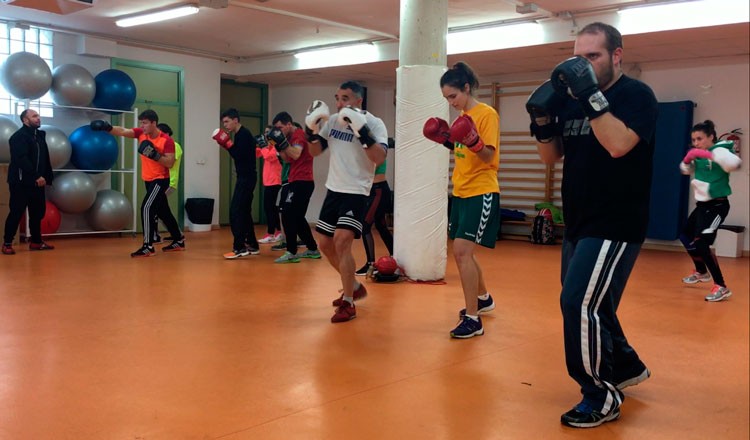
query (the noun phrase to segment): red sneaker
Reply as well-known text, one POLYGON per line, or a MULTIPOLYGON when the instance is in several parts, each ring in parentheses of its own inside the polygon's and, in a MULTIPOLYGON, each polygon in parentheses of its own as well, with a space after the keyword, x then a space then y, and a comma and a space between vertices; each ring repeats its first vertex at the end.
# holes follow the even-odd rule
POLYGON ((7 255, 13 255, 16 253, 12 246, 12 244, 3 243, 2 246, 2 254, 7 255))
POLYGON ((29 245, 29 249, 35 251, 52 250, 56 248, 54 246, 42 241, 43 242, 37 243, 30 243, 29 245))
MULTIPOLYGON (((366 297, 368 293, 363 283, 360 283, 360 287, 356 289, 353 293, 353 298, 355 302, 366 297)), ((343 292, 340 297, 332 301, 332 304, 335 308, 341 306, 343 301, 343 292)))
POLYGON ((345 322, 356 318, 356 310, 355 306, 347 301, 342 301, 342 305, 338 306, 334 314, 331 319, 331 322, 334 323, 345 322))

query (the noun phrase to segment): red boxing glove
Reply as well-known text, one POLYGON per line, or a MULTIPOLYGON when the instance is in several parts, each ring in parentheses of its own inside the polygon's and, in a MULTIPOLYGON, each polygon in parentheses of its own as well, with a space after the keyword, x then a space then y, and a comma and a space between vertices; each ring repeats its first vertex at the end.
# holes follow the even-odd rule
POLYGON ((698 148, 691 148, 686 155, 683 160, 684 164, 689 164, 698 158, 713 160, 713 155, 710 151, 698 148))
POLYGON ((220 129, 215 129, 212 135, 212 139, 214 139, 222 148, 229 149, 233 147, 233 142, 230 137, 227 133, 220 129))
POLYGON ((426 121, 423 127, 423 135, 428 139, 441 144, 451 150, 455 149, 453 143, 449 141, 450 133, 450 129, 447 121, 433 116, 426 121))
POLYGON ((484 148, 484 144, 479 135, 475 124, 470 116, 464 114, 458 117, 454 122, 450 129, 450 141, 454 142, 458 142, 466 146, 472 152, 477 153, 484 148))

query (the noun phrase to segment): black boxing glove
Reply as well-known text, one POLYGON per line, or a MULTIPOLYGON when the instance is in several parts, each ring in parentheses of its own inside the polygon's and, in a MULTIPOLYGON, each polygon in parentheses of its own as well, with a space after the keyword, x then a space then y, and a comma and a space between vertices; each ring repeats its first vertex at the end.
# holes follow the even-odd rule
POLYGON ((595 119, 605 113, 609 112, 609 104, 600 89, 593 66, 587 59, 581 56, 575 56, 564 61, 556 66, 551 75, 551 81, 555 90, 560 93, 567 93, 579 102, 586 116, 591 120, 595 119))
POLYGON ((549 143, 553 137, 560 135, 559 125, 556 123, 556 119, 565 102, 564 96, 556 92, 549 79, 532 92, 527 101, 526 105, 526 109, 530 116, 531 121, 530 130, 530 134, 536 138, 540 143, 549 143), (539 120, 546 120, 546 123, 539 123, 539 120))
POLYGON ((260 134, 256 136, 255 135, 256 144, 258 148, 264 148, 268 146, 268 142, 267 138, 265 134, 260 134))
POLYGON ((287 138, 279 128, 274 128, 268 133, 267 137, 270 142, 274 144, 275 149, 280 152, 284 151, 289 145, 287 138))
POLYGON ((104 120, 95 120, 90 123, 90 127, 92 131, 102 131, 111 132, 113 128, 113 126, 108 122, 104 120))
POLYGON ((153 143, 149 140, 144 140, 139 144, 138 151, 140 154, 154 161, 158 161, 162 157, 160 153, 156 149, 153 143))

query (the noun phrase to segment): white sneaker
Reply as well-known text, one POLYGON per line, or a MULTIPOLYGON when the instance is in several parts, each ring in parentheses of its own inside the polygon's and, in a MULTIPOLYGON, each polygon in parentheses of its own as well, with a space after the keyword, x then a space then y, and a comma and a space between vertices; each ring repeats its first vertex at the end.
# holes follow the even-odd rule
POLYGON ((258 240, 258 243, 263 244, 268 244, 276 242, 275 237, 275 236, 270 234, 266 234, 265 236, 258 240))
POLYGON ((711 275, 708 273, 702 273, 695 271, 688 276, 683 278, 682 282, 686 284, 695 284, 699 282, 707 282, 711 281, 711 275))

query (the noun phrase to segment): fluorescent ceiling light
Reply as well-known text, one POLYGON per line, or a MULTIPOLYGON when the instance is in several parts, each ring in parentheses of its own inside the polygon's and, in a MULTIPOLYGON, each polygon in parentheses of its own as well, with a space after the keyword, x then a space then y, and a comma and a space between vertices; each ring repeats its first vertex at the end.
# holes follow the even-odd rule
POLYGON ((297 69, 306 69, 347 65, 363 64, 378 61, 379 57, 379 50, 375 45, 366 43, 331 48, 326 48, 318 49, 296 53, 294 56, 297 60, 297 69))
POLYGON ((122 19, 116 20, 116 25, 120 27, 128 27, 145 24, 163 21, 193 14, 199 12, 199 7, 195 6, 182 6, 173 9, 169 9, 151 13, 144 14, 122 19))
POLYGON ((618 10, 620 20, 617 27, 623 35, 711 26, 748 22, 750 18, 750 9, 747 0, 700 0, 676 3, 651 5, 618 10))
POLYGON ((541 25, 535 22, 523 23, 459 31, 449 33, 447 37, 447 55, 504 49, 509 48, 536 45, 544 43, 544 31, 541 25))

